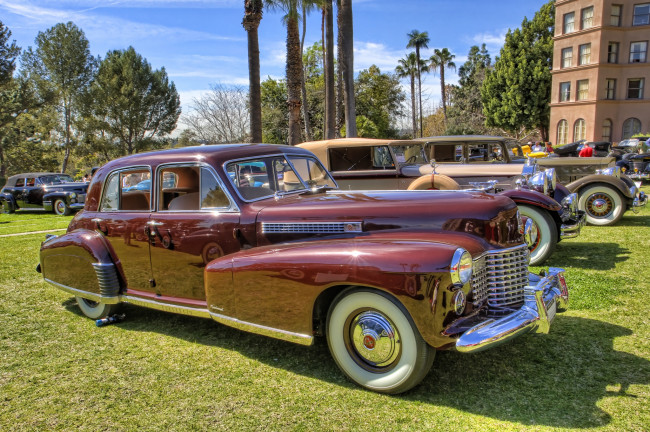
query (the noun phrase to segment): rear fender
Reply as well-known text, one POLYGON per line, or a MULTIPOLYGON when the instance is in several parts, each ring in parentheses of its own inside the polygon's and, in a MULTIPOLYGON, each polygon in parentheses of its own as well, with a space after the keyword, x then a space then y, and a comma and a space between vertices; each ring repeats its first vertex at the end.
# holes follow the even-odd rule
MULTIPOLYGON (((248 323, 250 331, 267 330, 265 334, 283 339, 300 338, 310 343, 313 336, 318 330, 319 318, 326 316, 331 300, 343 289, 354 286, 371 288, 389 293, 406 307, 425 340, 433 346, 440 347, 450 343, 449 338, 441 335, 446 314, 451 314, 453 286, 449 273, 452 257, 458 246, 434 242, 397 240, 386 241, 356 238, 327 241, 293 243, 268 246, 243 251, 214 260, 207 265, 205 271, 206 296, 209 310, 215 320, 238 327, 248 323)), ((468 294, 469 283, 461 288, 468 294)))
POLYGON ((580 193, 583 188, 597 183, 609 185, 613 187, 621 193, 621 195, 629 199, 635 199, 626 183, 619 178, 609 175, 596 174, 594 175, 586 176, 566 185, 567 188, 572 192, 580 193))
POLYGON ((0 193, 0 207, 4 213, 13 213, 16 209, 17 207, 14 198, 11 194, 7 193, 0 193))
POLYGON ((111 256, 110 250, 103 236, 93 230, 79 229, 57 237, 51 238, 42 243, 40 251, 40 266, 44 279, 48 282, 74 295, 106 303, 117 303, 123 282, 118 269, 111 256))

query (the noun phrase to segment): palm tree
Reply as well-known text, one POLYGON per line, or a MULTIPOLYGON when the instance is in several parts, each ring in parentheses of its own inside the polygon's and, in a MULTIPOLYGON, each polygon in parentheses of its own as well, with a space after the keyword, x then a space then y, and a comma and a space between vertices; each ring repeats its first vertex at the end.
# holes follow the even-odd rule
MULTIPOLYGON (((418 70, 418 64, 416 54, 415 52, 411 52, 404 58, 398 61, 399 64, 396 68, 396 73, 399 78, 410 78, 411 98, 412 119, 413 135, 414 139, 417 135, 417 113, 416 100, 415 83, 418 70)), ((426 62, 420 59, 420 67, 426 67, 426 62)))
POLYGON ((337 0, 338 14, 337 19, 339 31, 339 67, 341 68, 343 85, 343 94, 345 115, 346 137, 357 137, 354 89, 353 49, 353 31, 352 0, 337 0))
POLYGON ((324 34, 323 38, 325 95, 325 114, 324 139, 330 139, 335 138, 336 124, 336 101, 335 90, 334 67, 334 51, 333 28, 333 13, 332 0, 325 0, 323 6, 324 34))
POLYGON ((456 65, 452 60, 456 57, 449 52, 447 48, 443 48, 442 50, 435 49, 434 54, 430 58, 430 65, 433 70, 439 69, 440 71, 441 89, 443 110, 445 125, 447 121, 446 104, 445 77, 444 73, 446 68, 456 71, 456 65))
POLYGON ((244 18, 242 24, 247 33, 248 39, 249 90, 250 118, 251 138, 251 142, 262 143, 262 120, 261 97, 260 72, 258 29, 263 13, 263 0, 244 0, 245 12, 244 18))
POLYGON ((429 39, 428 32, 420 32, 417 30, 413 30, 407 34, 409 41, 406 48, 415 48, 417 64, 418 95, 419 103, 420 136, 422 136, 422 109, 421 86, 421 72, 427 68, 422 68, 420 64, 420 48, 428 48, 429 39))

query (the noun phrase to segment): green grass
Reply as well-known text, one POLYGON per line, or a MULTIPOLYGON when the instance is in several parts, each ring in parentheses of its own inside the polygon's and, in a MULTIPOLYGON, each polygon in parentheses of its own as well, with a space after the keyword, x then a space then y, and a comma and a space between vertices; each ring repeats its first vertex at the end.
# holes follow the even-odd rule
MULTIPOLYGON (((571 290, 570 310, 558 316, 548 335, 526 335, 508 344, 477 354, 439 352, 432 370, 420 386, 401 396, 387 396, 366 391, 348 381, 336 367, 322 340, 312 347, 304 347, 231 329, 207 320, 164 313, 128 305, 123 308, 128 318, 120 324, 99 328, 81 314, 71 296, 43 282, 35 270, 42 233, 0 238, 0 430, 151 430, 443 430, 583 430, 642 431, 650 428, 650 270, 650 208, 636 214, 629 213, 614 227, 585 227, 580 237, 562 242, 546 266, 565 267, 571 290)), ((43 215, 0 215, 0 235, 63 228, 70 219, 43 215)))

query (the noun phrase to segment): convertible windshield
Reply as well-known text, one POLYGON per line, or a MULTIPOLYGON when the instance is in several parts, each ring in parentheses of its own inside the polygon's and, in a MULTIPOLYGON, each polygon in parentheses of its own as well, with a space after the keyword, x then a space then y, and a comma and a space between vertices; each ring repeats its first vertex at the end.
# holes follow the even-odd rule
POLYGON ((407 145, 391 145, 396 159, 399 164, 424 164, 428 163, 426 156, 425 156, 422 144, 409 144, 407 145))
POLYGON ((65 183, 74 182, 73 178, 68 175, 61 174, 59 175, 51 175, 43 176, 39 177, 41 184, 49 185, 65 183))
POLYGON ((226 165, 226 170, 231 181, 243 199, 252 200, 273 196, 277 193, 284 193, 307 190, 320 187, 337 187, 335 182, 329 174, 316 159, 307 157, 291 156, 287 158, 280 156, 231 162, 226 165))

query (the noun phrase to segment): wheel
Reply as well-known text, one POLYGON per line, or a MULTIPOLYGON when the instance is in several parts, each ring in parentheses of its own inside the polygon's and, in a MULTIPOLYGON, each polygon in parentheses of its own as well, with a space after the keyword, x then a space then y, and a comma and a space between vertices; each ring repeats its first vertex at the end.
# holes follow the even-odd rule
POLYGON ((598 184, 587 187, 580 191, 578 202, 578 209, 586 211, 586 219, 589 224, 602 226, 613 224, 619 220, 625 211, 626 205, 618 191, 607 185, 598 184))
POLYGON ((529 205, 518 205, 520 214, 527 217, 532 220, 536 227, 538 234, 537 239, 534 244, 530 247, 531 257, 530 265, 539 265, 545 261, 552 253, 555 249, 558 239, 558 233, 555 221, 546 211, 529 205))
POLYGON ((3 213, 11 214, 15 212, 15 209, 11 201, 3 200, 1 203, 0 207, 3 213))
POLYGON ((430 370, 436 351, 426 343, 418 331, 404 307, 395 300, 384 293, 363 289, 356 289, 351 291, 345 291, 336 298, 329 312, 326 325, 328 345, 332 356, 340 369, 354 382, 368 389, 379 392, 394 394, 403 392, 418 384, 430 370))
POLYGON ((76 297, 77 303, 83 314, 92 319, 99 319, 104 318, 116 312, 119 305, 115 304, 109 304, 101 303, 90 300, 80 297, 76 297))
POLYGON ((71 211, 64 200, 60 198, 54 201, 53 210, 54 208, 54 213, 61 216, 68 215, 72 212, 71 211))

